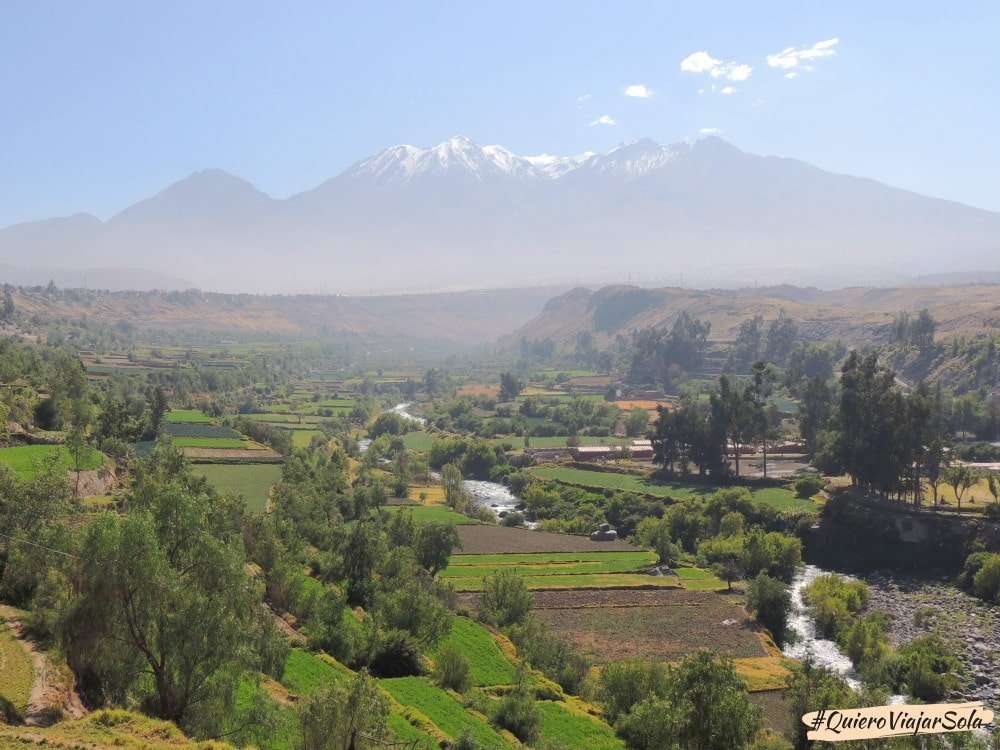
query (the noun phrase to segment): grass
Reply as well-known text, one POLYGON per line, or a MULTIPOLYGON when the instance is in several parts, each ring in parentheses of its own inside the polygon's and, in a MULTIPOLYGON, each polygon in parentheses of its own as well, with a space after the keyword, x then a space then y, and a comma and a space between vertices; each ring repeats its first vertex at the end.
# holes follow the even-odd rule
POLYGON ((452 523, 458 525, 478 524, 480 522, 475 519, 455 511, 443 505, 428 505, 424 506, 418 505, 396 505, 392 506, 384 506, 383 510, 392 513, 403 511, 410 512, 414 520, 419 523, 452 523))
MULTIPOLYGON (((564 589, 589 589, 648 588, 680 588, 677 579, 670 577, 661 577, 638 574, 620 573, 614 574, 539 575, 527 575, 521 576, 530 590, 564 589)), ((481 591, 483 585, 482 576, 478 577, 451 577, 447 579, 459 592, 481 591)))
POLYGON ((429 451, 433 444, 435 436, 427 431, 412 431, 406 433, 403 437, 404 447, 409 450, 420 451, 429 451))
POLYGON ((194 423, 209 424, 213 423, 213 419, 199 410, 191 409, 172 409, 165 414, 165 421, 172 423, 194 423))
POLYGON ((656 555, 651 552, 638 550, 636 551, 553 552, 533 553, 471 554, 458 554, 451 556, 452 565, 529 565, 574 562, 599 561, 640 561, 651 564, 656 561, 656 555))
POLYGON ((515 668, 506 658, 488 630, 481 625, 466 617, 454 617, 450 634, 441 640, 431 655, 435 658, 447 644, 455 647, 470 661, 472 682, 476 686, 492 686, 513 684, 515 680, 515 668))
MULTIPOLYGON (((541 449, 552 448, 562 448, 567 447, 568 436, 551 436, 539 437, 529 436, 529 447, 541 449)), ((579 445, 586 446, 601 446, 631 444, 631 439, 615 437, 604 437, 587 435, 578 437, 579 445)), ((522 448, 524 444, 523 436, 508 436, 490 439, 491 444, 511 443, 516 448, 522 448)))
POLYGON ((304 448, 308 447, 311 441, 314 436, 324 436, 323 432, 319 430, 293 430, 291 435, 292 439, 292 444, 294 448, 304 448))
MULTIPOLYGON (((56 469, 65 472, 75 470, 75 464, 68 448, 64 445, 30 445, 4 448, 0 448, 0 466, 5 466, 14 472, 20 479, 30 479, 37 475, 50 461, 54 461, 56 469)), ((103 464, 104 456, 95 449, 88 447, 80 466, 82 470, 95 470, 103 464)))
POLYGON ((248 510, 252 512, 264 512, 272 485, 281 480, 281 466, 277 464, 192 464, 192 470, 205 477, 221 492, 234 492, 243 496, 247 503, 248 510))
POLYGON ((784 657, 778 656, 767 656, 763 657, 734 659, 734 666, 737 672, 746 682, 749 691, 771 690, 787 688, 791 677, 789 666, 792 662, 784 657))
POLYGON ((574 710, 564 703, 549 701, 539 701, 536 703, 541 716, 541 724, 540 733, 542 738, 558 743, 562 746, 573 748, 587 748, 587 750, 624 750, 625 745, 610 726, 596 718, 574 710))
POLYGON ((484 720, 466 711, 460 703, 447 692, 435 686, 427 677, 400 677, 402 678, 380 679, 380 684, 401 705, 415 708, 422 713, 444 733, 455 740, 467 729, 482 750, 509 750, 510 744, 484 720))
POLYGON ((353 674, 346 667, 299 648, 292 648, 288 654, 281 682, 288 690, 300 696, 305 696, 309 695, 318 689, 332 682, 337 682, 353 674))
POLYGON ((34 679, 34 673, 31 660, 6 624, 0 622, 0 718, 2 718, 4 704, 9 704, 17 716, 22 716, 26 710, 34 679))
MULTIPOLYGON (((677 500, 685 500, 708 497, 720 488, 717 486, 691 482, 673 481, 654 481, 639 474, 623 474, 557 466, 542 466, 529 469, 530 473, 540 478, 600 490, 624 491, 677 500)), ((780 511, 816 511, 817 507, 811 500, 797 498, 792 490, 780 487, 751 490, 754 500, 762 504, 771 506, 780 511)))
POLYGON ((447 578, 460 577, 489 576, 501 569, 529 577, 548 576, 574 576, 584 574, 608 574, 627 573, 637 571, 656 562, 656 554, 649 552, 633 552, 613 552, 584 555, 568 553, 563 556, 570 558, 552 560, 550 555, 543 553, 535 555, 511 555, 521 561, 496 561, 497 555, 461 555, 453 557, 449 565, 440 575, 447 578), (478 563, 475 558, 488 558, 478 563))
POLYGON ((231 449, 253 449, 256 444, 251 441, 235 438, 211 437, 175 437, 172 444, 176 447, 231 449))

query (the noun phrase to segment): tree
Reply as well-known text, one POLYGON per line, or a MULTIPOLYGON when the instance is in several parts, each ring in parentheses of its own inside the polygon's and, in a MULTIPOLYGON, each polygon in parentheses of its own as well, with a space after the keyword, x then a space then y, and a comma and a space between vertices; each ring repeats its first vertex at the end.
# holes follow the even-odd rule
POLYGON ((635 706, 632 712, 618 724, 632 747, 644 750, 743 750, 750 746, 762 727, 762 710, 750 701, 744 682, 735 671, 731 659, 717 657, 708 651, 701 651, 684 659, 678 667, 672 669, 664 696, 647 698, 635 706))
POLYGON ((299 710, 303 750, 364 750, 384 747, 389 733, 388 726, 389 704, 376 682, 366 671, 360 671, 347 686, 342 682, 335 682, 315 693, 304 701, 299 710))
POLYGON ((453 644, 446 644, 437 655, 434 673, 435 682, 442 688, 454 690, 460 693, 466 692, 471 686, 471 667, 469 661, 457 646, 453 644))
POLYGON ((75 478, 74 495, 79 497, 79 488, 82 468, 90 451, 83 429, 78 425, 74 424, 66 436, 66 446, 73 461, 75 473, 75 478))
POLYGON ((798 329, 795 321, 788 317, 783 308, 777 317, 769 325, 766 338, 765 359, 779 365, 783 365, 791 353, 798 337, 798 329))
POLYGON ((958 465, 947 468, 944 474, 945 481, 954 491, 958 505, 958 510, 961 511, 961 504, 965 492, 976 485, 979 479, 978 474, 971 468, 965 465, 958 465))
POLYGON ((833 397, 830 389, 825 379, 817 376, 808 380, 802 395, 799 412, 799 432, 805 444, 807 454, 811 457, 815 455, 817 444, 817 435, 827 427, 832 413, 833 397))
POLYGON ((503 570, 491 576, 483 579, 483 592, 480 598, 479 608, 482 617, 487 621, 501 627, 522 622, 530 610, 533 598, 522 577, 514 571, 503 570))
POLYGON ((649 422, 649 414, 645 409, 639 408, 635 408, 630 411, 625 421, 626 434, 631 437, 635 437, 645 434, 647 430, 649 422))
POLYGON ((462 472, 456 464, 448 463, 442 467, 442 484, 444 489, 446 505, 458 512, 463 512, 469 504, 469 497, 463 482, 462 472))
POLYGON ((991 495, 994 499, 994 504, 1000 504, 1000 475, 994 472, 990 472, 986 474, 987 485, 991 495))
POLYGON ((524 383, 511 372, 503 372, 500 376, 500 389, 499 398, 501 402, 514 401, 524 388, 524 383))
POLYGON ((0 318, 6 321, 13 321, 16 309, 13 297, 11 284, 4 284, 3 295, 2 309, 0 309, 0 318))
POLYGON ((414 550, 418 563, 433 576, 446 567, 453 549, 462 549, 462 544, 454 525, 450 523, 424 523, 417 529, 414 550))
POLYGON ((933 502, 936 507, 939 503, 939 490, 945 479, 945 474, 948 464, 948 456, 944 449, 943 441, 934 438, 928 447, 924 463, 924 470, 933 492, 933 502))
POLYGON ((161 386, 158 385, 148 390, 146 395, 150 420, 149 434, 154 435, 158 432, 164 416, 168 409, 168 405, 166 396, 161 386))
POLYGON ((743 578, 745 573, 740 553, 737 551, 727 551, 720 556, 717 562, 711 566, 713 573, 719 578, 726 581, 728 590, 732 591, 732 582, 743 578))
POLYGON ((787 587, 784 583, 761 572, 751 582, 747 595, 748 604, 757 619, 767 628, 779 644, 783 639, 787 623, 788 615, 791 609, 791 597, 787 587))
POLYGON ((221 715, 232 706, 241 671, 255 666, 254 640, 247 635, 261 630, 261 590, 245 575, 241 515, 228 501, 215 495, 204 481, 194 478, 173 455, 155 453, 152 462, 138 471, 127 516, 103 514, 84 532, 72 608, 65 615, 60 641, 70 665, 103 695, 116 696, 152 689, 148 702, 158 716, 187 726, 221 715))

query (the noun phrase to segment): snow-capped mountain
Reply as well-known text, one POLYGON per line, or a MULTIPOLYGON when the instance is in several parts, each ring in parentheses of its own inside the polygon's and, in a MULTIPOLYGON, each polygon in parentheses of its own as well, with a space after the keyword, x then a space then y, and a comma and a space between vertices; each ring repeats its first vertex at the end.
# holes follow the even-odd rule
POLYGON ((363 291, 625 280, 699 278, 706 284, 807 281, 814 284, 891 282, 925 273, 997 270, 1000 256, 1000 214, 913 194, 866 179, 830 173, 796 160, 750 154, 716 137, 665 146, 645 138, 602 153, 518 155, 499 145, 482 146, 460 135, 431 147, 398 145, 363 160, 311 190, 279 201, 241 179, 216 169, 195 173, 103 222, 87 215, 0 228, 0 265, 58 268, 139 268, 192 280, 204 288, 225 291, 293 291, 323 289, 363 291))

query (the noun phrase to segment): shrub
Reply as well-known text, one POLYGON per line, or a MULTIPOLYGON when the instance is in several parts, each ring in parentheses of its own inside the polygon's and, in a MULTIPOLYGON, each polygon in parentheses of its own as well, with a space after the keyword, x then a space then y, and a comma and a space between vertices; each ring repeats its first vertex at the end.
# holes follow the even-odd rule
POLYGON ((397 677, 419 675, 423 672, 420 656, 420 651, 418 643, 409 633, 399 630, 390 630, 376 639, 369 660, 369 666, 373 674, 379 677, 397 677))
POLYGON ((756 617, 771 633, 779 643, 783 640, 787 622, 788 614, 791 608, 791 598, 787 586, 780 581, 770 577, 762 572, 752 581, 748 591, 748 604, 756 617))
POLYGON ((973 581, 973 593, 978 597, 988 602, 1000 603, 1000 555, 994 554, 987 559, 975 575, 973 581))
POLYGON ((795 481, 793 486, 797 497, 804 499, 808 499, 819 493, 825 486, 825 482, 821 477, 814 475, 808 475, 800 478, 795 481))
POLYGON ((541 716, 533 698, 528 690, 520 686, 503 697, 493 717, 494 724, 509 731, 523 743, 531 744, 538 738, 541 722, 541 716))
POLYGON ((907 686, 911 695, 924 701, 931 702, 943 700, 959 683, 957 675, 961 670, 961 665, 947 643, 938 634, 930 634, 914 639, 899 649, 900 677, 907 686))
POLYGON ((484 588, 480 601, 480 612, 483 619, 492 624, 502 627, 522 622, 527 615, 532 605, 532 596, 522 578, 514 572, 505 570, 483 580, 484 588))
POLYGON ((435 682, 441 687, 463 693, 468 690, 471 684, 471 668, 468 660, 457 647, 449 644, 442 649, 438 656, 434 674, 435 682))
POLYGON ((571 642, 564 640, 553 633, 540 621, 529 617, 523 624, 510 629, 509 634, 523 659, 555 681, 566 691, 574 694, 578 693, 590 669, 590 663, 571 642))
POLYGON ((668 665, 657 662, 632 661, 607 664, 601 671, 597 687, 597 694, 605 715, 610 723, 614 723, 620 717, 631 712, 636 705, 648 698, 661 698, 667 694, 670 676, 668 665))
POLYGON ((501 525, 505 527, 523 527, 525 523, 524 515, 516 511, 510 511, 505 515, 501 521, 501 525))

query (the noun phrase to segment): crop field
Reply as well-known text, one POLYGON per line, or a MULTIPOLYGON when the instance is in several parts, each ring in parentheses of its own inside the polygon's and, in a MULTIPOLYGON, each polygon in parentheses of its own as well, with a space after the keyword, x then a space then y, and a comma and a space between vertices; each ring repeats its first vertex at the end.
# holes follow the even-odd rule
POLYGON ((439 485, 412 485, 409 489, 409 499, 418 503, 430 505, 435 504, 441 504, 445 502, 445 494, 443 486, 439 485), (425 496, 421 500, 421 494, 425 496))
POLYGON ((574 642, 597 664, 643 657, 673 661, 703 648, 738 658, 767 657, 767 652, 738 598, 715 593, 677 590, 649 591, 615 591, 593 591, 543 592, 535 594, 534 614, 551 626, 553 630, 574 642))
POLYGON ((239 439, 243 437, 241 433, 229 427, 216 425, 212 423, 181 422, 164 424, 161 429, 163 433, 174 438, 232 438, 239 439))
POLYGON ((427 431, 412 431, 406 433, 403 437, 404 445, 408 450, 421 451, 429 451, 433 444, 435 436, 427 431))
MULTIPOLYGON (((640 574, 621 573, 617 574, 542 575, 526 575, 520 576, 529 590, 535 591, 542 590, 635 589, 679 589, 681 586, 677 578, 640 574)), ((483 590, 483 577, 454 577, 448 579, 457 592, 475 592, 483 590)))
POLYGON ((421 712, 445 734, 452 739, 457 739, 467 729, 482 750, 508 750, 512 746, 483 719, 466 711, 462 705, 447 692, 435 686, 427 677, 402 677, 378 680, 380 684, 399 704, 412 707, 421 712))
POLYGON ((636 551, 636 547, 622 540, 608 541, 591 541, 589 537, 488 525, 467 525, 459 528, 459 535, 462 542, 462 553, 469 554, 538 553, 543 552, 607 552, 636 551))
POLYGON ((319 430, 292 430, 292 444, 294 448, 307 448, 311 442, 313 437, 318 436, 322 437, 325 434, 319 430))
POLYGON ((478 520, 457 512, 443 505, 387 505, 382 508, 389 513, 404 512, 410 512, 416 523, 452 523, 458 525, 476 525, 480 523, 478 520))
MULTIPOLYGON (((64 445, 29 445, 0 448, 0 466, 4 466, 23 479, 32 478, 45 468, 50 461, 54 461, 56 470, 66 472, 75 470, 75 462, 68 448, 64 445)), ((79 467, 84 471, 95 470, 103 464, 104 456, 98 450, 88 447, 79 467)))
POLYGON ((236 492, 246 499, 248 510, 252 512, 264 512, 271 487, 281 479, 281 466, 276 464, 195 464, 191 467, 194 472, 205 477, 221 492, 236 492))
POLYGON ((224 437, 178 437, 173 439, 173 443, 176 447, 183 448, 208 448, 254 450, 265 450, 265 446, 247 439, 224 437))
POLYGON ((172 409, 165 414, 164 418, 167 423, 184 423, 213 424, 212 418, 199 410, 193 409, 172 409))
POLYGON ((656 554, 651 552, 637 551, 636 552, 572 553, 540 553, 532 555, 453 555, 447 568, 439 574, 446 578, 462 578, 487 576, 504 569, 527 577, 549 576, 565 576, 587 574, 609 574, 635 572, 656 563, 656 554))
MULTIPOLYGON (((720 488, 716 486, 682 481, 658 482, 637 474, 623 474, 557 466, 538 466, 527 470, 539 478, 595 489, 628 491, 663 498, 682 500, 708 497, 720 488)), ((812 501, 797 498, 792 490, 781 487, 752 489, 754 500, 782 511, 815 511, 819 508, 812 501)))
POLYGON ((449 635, 442 639, 432 656, 436 657, 447 644, 456 647, 470 661, 472 683, 476 686, 488 686, 509 685, 515 682, 515 667, 504 655, 490 633, 485 627, 467 617, 455 617, 449 635))
POLYGON ((537 704, 541 717, 540 733, 543 738, 569 748, 585 748, 589 750, 624 750, 625 744, 608 724, 581 711, 574 711, 568 704, 552 701, 539 701, 537 704))
MULTIPOLYGON (((0 704, 9 703, 18 715, 23 715, 30 697, 34 676, 31 660, 15 638, 13 633, 5 623, 0 622, 0 704)), ((4 714, 0 710, 0 718, 4 714)))
MULTIPOLYGON (((576 437, 581 446, 604 446, 630 444, 632 439, 586 435, 576 437)), ((549 448, 562 448, 567 447, 568 436, 549 436, 541 437, 529 436, 529 447, 542 449, 549 448)), ((489 439, 492 444, 512 443, 515 448, 521 448, 524 444, 522 436, 509 436, 489 439)))

